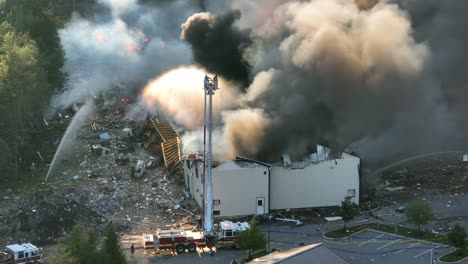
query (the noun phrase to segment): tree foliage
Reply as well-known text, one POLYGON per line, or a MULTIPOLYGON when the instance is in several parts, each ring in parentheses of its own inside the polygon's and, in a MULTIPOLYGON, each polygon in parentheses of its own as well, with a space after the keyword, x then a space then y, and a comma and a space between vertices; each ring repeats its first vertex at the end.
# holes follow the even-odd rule
POLYGON ((265 248, 266 246, 267 241, 266 240, 265 235, 260 229, 258 225, 257 221, 253 220, 248 224, 250 224, 250 228, 246 230, 241 232, 237 235, 238 239, 236 242, 238 247, 242 249, 252 249, 252 250, 265 248))
POLYGON ((408 221, 418 226, 419 230, 421 226, 426 224, 430 222, 430 221, 434 219, 434 215, 432 211, 432 209, 427 202, 421 201, 416 201, 409 205, 407 209, 405 214, 408 219, 408 221))
POLYGON ((5 15, 4 19, 14 27, 17 32, 27 34, 36 44, 40 52, 39 63, 46 71, 47 83, 44 85, 49 85, 53 89, 57 89, 62 87, 64 82, 64 75, 62 69, 64 62, 64 54, 58 33, 58 26, 62 24, 49 12, 55 3, 55 0, 5 0, 2 9, 5 15))
POLYGON ((97 263, 108 264, 126 264, 127 262, 125 257, 121 250, 115 230, 111 227, 107 228, 104 240, 101 247, 98 241, 98 237, 94 229, 90 228, 85 228, 77 224, 65 238, 64 243, 59 249, 59 253, 51 261, 52 264, 93 264, 97 263))
POLYGON ((6 176, 0 178, 1 183, 15 184, 21 175, 30 175, 31 163, 40 164, 41 160, 36 153, 50 140, 37 138, 40 133, 48 135, 42 125, 42 115, 51 95, 54 91, 63 87, 65 76, 62 71, 64 56, 57 29, 59 25, 54 17, 49 11, 55 0, 0 0, 0 67, 0 149, 2 153, 0 160, 0 169, 6 176))
POLYGON ((359 213, 359 211, 356 203, 353 202, 350 197, 345 197, 345 200, 341 202, 341 206, 338 210, 338 215, 341 216, 344 222, 344 226, 342 227, 346 228, 346 223, 349 221, 353 220, 359 213))
POLYGON ((119 244, 117 235, 113 227, 111 226, 107 229, 103 249, 102 248, 103 258, 104 256, 102 264, 108 263, 109 264, 125 264, 127 263, 125 257, 119 244))
POLYGON ((453 246, 458 249, 457 250, 457 255, 461 255, 466 251, 468 244, 467 239, 466 229, 458 224, 456 224, 452 230, 448 233, 448 238, 452 246, 453 246))

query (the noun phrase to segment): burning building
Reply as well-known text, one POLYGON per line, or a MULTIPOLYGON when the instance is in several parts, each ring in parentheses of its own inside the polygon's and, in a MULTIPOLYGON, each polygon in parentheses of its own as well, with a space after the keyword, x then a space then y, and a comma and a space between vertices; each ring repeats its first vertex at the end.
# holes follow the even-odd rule
MULTIPOLYGON (((274 210, 301 208, 339 206, 345 197, 350 197, 353 202, 359 203, 359 189, 360 177, 359 173, 360 159, 347 153, 340 153, 333 156, 328 148, 318 145, 317 152, 302 161, 291 161, 288 155, 283 155, 282 162, 272 164, 246 158, 239 157, 221 164, 213 168, 213 192, 214 216, 222 217, 252 215, 262 215, 267 214, 274 210)), ((184 171, 186 187, 200 206, 203 207, 204 181, 204 169, 203 156, 198 154, 184 155, 182 163, 184 171)))

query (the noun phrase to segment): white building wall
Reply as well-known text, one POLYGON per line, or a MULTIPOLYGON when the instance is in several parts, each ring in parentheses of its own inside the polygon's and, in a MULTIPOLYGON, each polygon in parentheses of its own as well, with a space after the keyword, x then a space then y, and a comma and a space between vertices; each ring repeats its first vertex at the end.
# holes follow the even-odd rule
POLYGON ((303 169, 293 169, 289 167, 275 166, 271 167, 271 179, 270 186, 271 196, 270 205, 272 210, 284 209, 333 206, 338 206, 348 194, 348 190, 354 190, 354 196, 351 200, 357 203, 359 202, 359 165, 360 159, 351 155, 343 154, 343 158, 332 160, 321 161, 316 164, 311 164, 303 169))
POLYGON ((268 185, 269 167, 254 164, 256 167, 238 167, 234 161, 231 161, 213 169, 213 194, 214 200, 220 200, 220 205, 214 205, 214 211, 219 211, 221 216, 232 216, 255 215, 257 212, 257 197, 264 197, 264 207, 265 213, 268 213, 268 185))

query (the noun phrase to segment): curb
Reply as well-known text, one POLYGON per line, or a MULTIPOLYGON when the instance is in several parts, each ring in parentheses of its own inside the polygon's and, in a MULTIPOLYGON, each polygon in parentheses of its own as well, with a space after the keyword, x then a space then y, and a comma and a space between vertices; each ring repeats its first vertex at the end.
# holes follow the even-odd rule
MULTIPOLYGON (((364 231, 368 230, 370 229, 366 228, 361 230, 344 237, 338 238, 332 238, 325 235, 325 234, 329 232, 323 233, 322 236, 323 238, 331 240, 344 240, 349 238, 354 235, 358 234, 364 231)), ((333 231, 335 230, 331 230, 333 231)), ((330 231, 331 232, 330 230, 329 233, 330 231)))
POLYGON ((446 262, 441 260, 439 260, 443 257, 457 250, 455 249, 451 251, 438 258, 437 259, 438 262, 443 263, 460 263, 468 259, 468 256, 460 260, 453 262, 446 262))

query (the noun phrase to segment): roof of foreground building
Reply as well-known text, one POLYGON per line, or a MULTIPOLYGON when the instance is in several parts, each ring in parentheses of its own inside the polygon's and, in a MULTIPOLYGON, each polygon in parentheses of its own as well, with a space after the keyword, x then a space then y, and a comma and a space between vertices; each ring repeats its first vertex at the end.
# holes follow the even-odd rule
POLYGON ((292 249, 287 251, 280 251, 274 252, 268 255, 253 260, 248 263, 289 264, 350 264, 337 255, 321 243, 317 243, 292 249))

